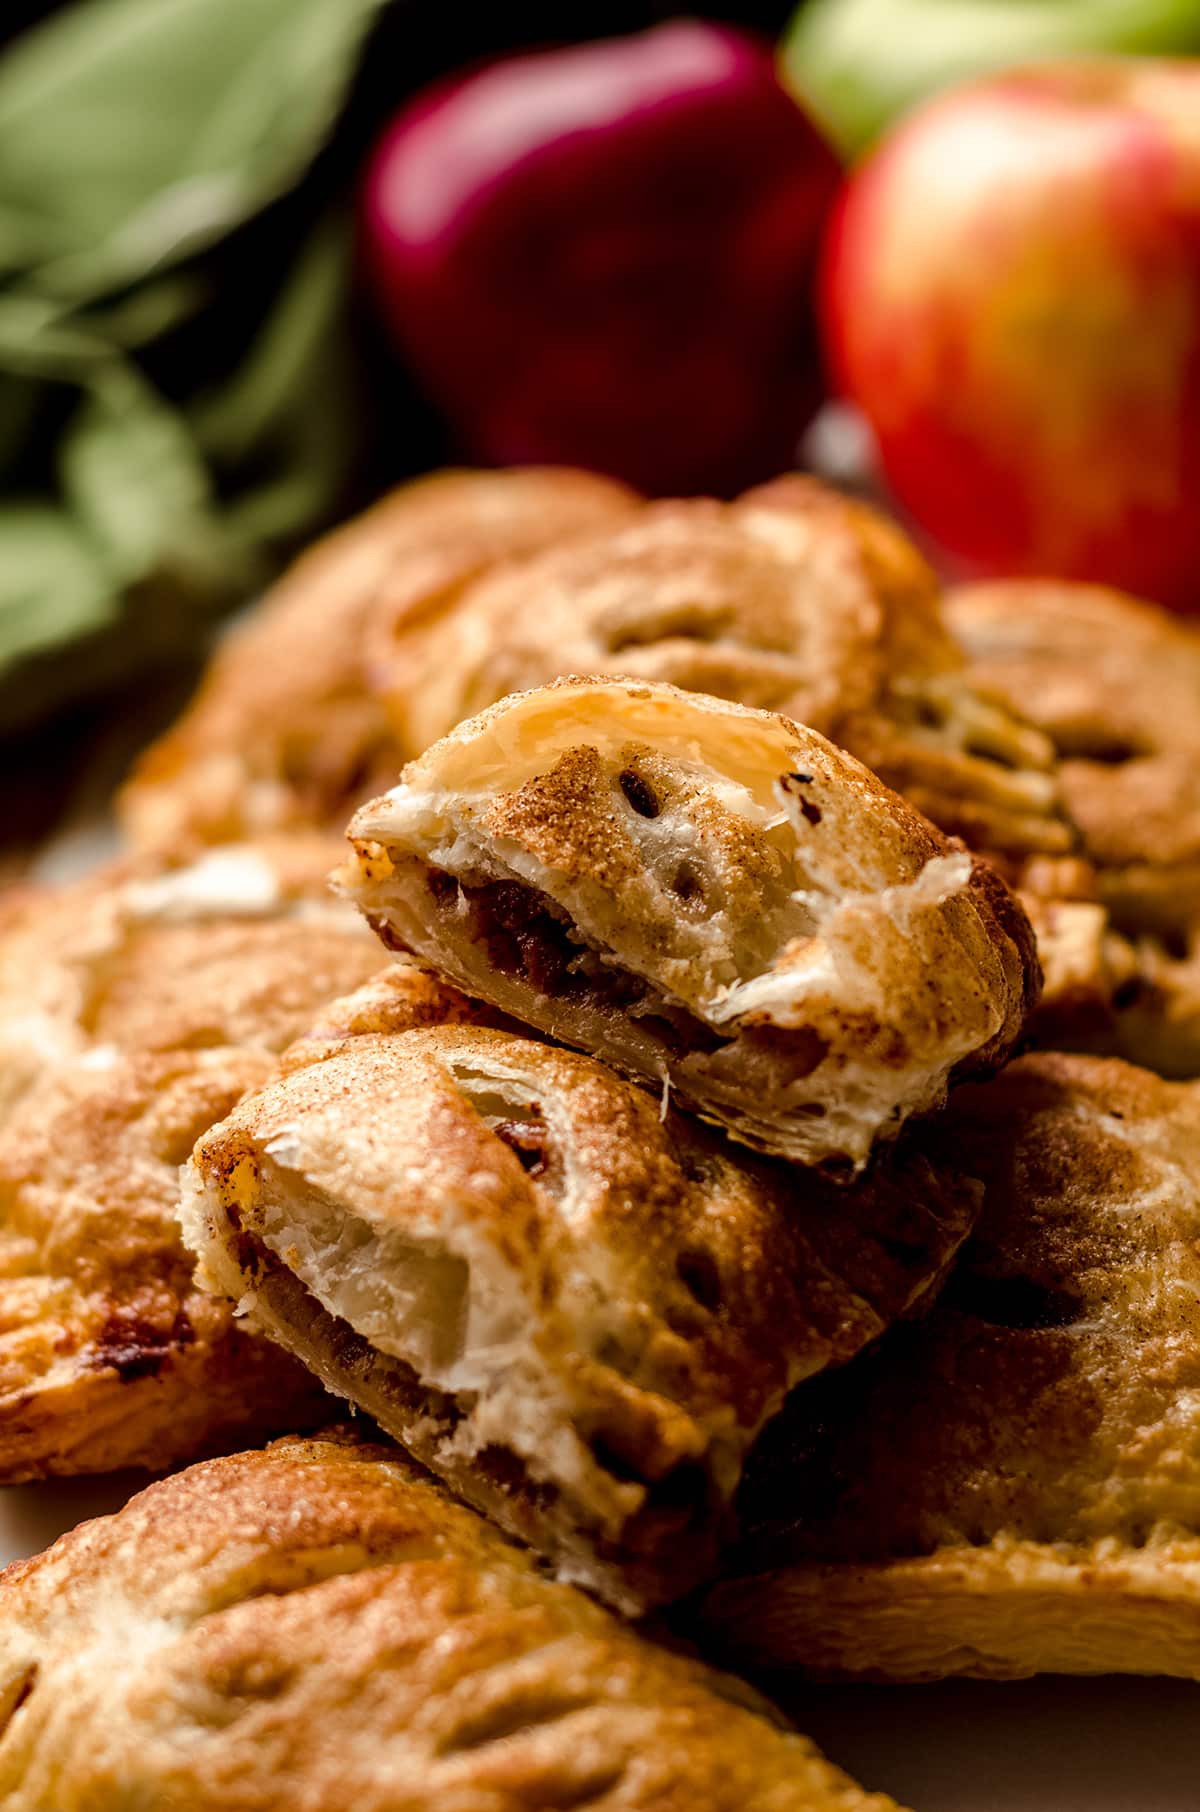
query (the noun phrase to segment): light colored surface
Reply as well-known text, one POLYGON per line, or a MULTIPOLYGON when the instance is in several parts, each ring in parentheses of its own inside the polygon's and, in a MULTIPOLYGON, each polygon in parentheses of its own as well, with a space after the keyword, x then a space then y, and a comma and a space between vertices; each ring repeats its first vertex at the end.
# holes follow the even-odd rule
MULTIPOLYGON (((1005 1685, 958 1682, 923 1688, 820 1688, 764 1683, 826 1753, 868 1787, 887 1791, 919 1812, 1195 1812, 1200 1802, 1200 1686, 1174 1681, 1044 1679, 1005 1685)), ((141 1475, 121 1474, 110 1478, 0 1489, 0 1563, 36 1551, 80 1519, 112 1511, 146 1481, 141 1475)))

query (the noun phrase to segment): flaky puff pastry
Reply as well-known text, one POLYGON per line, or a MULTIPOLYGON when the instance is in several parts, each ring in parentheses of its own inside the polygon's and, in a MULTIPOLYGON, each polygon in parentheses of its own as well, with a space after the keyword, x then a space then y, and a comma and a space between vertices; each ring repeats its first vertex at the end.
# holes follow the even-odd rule
POLYGON ((300 1034, 325 1003, 346 993, 378 968, 377 947, 357 918, 328 888, 327 873, 340 850, 336 839, 296 832, 215 849, 183 863, 152 856, 124 858, 68 884, 24 887, 0 908, 0 1112, 8 1111, 35 1077, 96 1044, 130 1050, 178 1050, 224 1045, 276 1052, 300 1034))
POLYGON ((1018 853, 1060 853, 1070 847, 1069 833, 1058 812, 1050 743, 1002 706, 978 697, 965 680, 962 656, 942 621, 935 576, 902 532, 883 515, 813 480, 795 476, 758 488, 731 505, 704 499, 664 502, 485 576, 462 590, 452 607, 434 619, 407 619, 397 630, 391 664, 389 708, 402 747, 415 756, 459 723, 505 696, 573 673, 654 679, 789 715, 856 753, 939 824, 979 847, 1018 853))
POLYGON ((119 800, 125 828, 137 845, 176 851, 296 825, 343 825, 354 803, 391 782, 403 758, 379 695, 373 669, 386 658, 397 623, 443 609, 465 582, 494 563, 631 513, 637 502, 624 486, 570 469, 529 468, 503 472, 445 471, 403 486, 363 515, 316 544, 292 567, 259 608, 218 650, 192 703, 179 721, 143 757, 119 800))
POLYGON ((203 1281, 237 1303, 250 1324, 294 1351, 332 1389, 356 1403, 471 1502, 626 1612, 679 1594, 710 1570, 747 1449, 792 1385, 850 1357, 939 1281, 975 1217, 978 1187, 938 1173, 911 1150, 844 1192, 793 1169, 736 1157, 726 1144, 584 1056, 470 1021, 481 1012, 420 971, 402 969, 332 1016, 336 1023, 286 1054, 283 1078, 244 1101, 199 1142, 185 1174, 181 1218, 203 1281), (422 985, 431 1011, 461 1022, 391 1034, 371 1027, 415 1024, 422 985))
POLYGON ((1024 865, 1023 888, 1046 899, 1096 900, 1107 916, 1089 986, 1074 1003, 1082 1012, 1058 1012, 1044 1036, 1068 1039, 1073 1047, 1113 1052, 1179 1077, 1198 1073, 1200 1063, 1200 637, 1190 625, 1151 605, 1105 588, 1055 581, 1014 580, 961 587, 946 596, 946 616, 969 659, 971 677, 980 690, 1023 711, 1052 740, 1057 754, 1062 806, 1075 835, 1075 862, 1033 858, 1024 865))
POLYGON ((1200 1084, 1169 1083, 1118 1061, 1041 1053, 1021 1059, 991 1084, 962 1091, 952 1106, 944 1155, 984 1178, 985 1211, 953 1277, 926 1321, 896 1330, 875 1354, 816 1386, 769 1432, 742 1509, 753 1530, 733 1580, 717 1588, 707 1604, 707 1620, 744 1659, 882 1679, 1123 1672, 1200 1675, 1200 1084))
POLYGON ((117 1514, 72 1530, 43 1555, 0 1574, 0 1806, 22 1812, 112 1812, 119 1804, 204 1812, 524 1812, 588 1807, 616 1812, 897 1812, 890 1799, 863 1793, 745 1686, 645 1640, 579 1593, 541 1578, 533 1562, 467 1509, 452 1503, 398 1453, 334 1432, 196 1466, 146 1490, 117 1514))
POLYGON ((324 1414, 320 1390, 295 1361, 236 1326, 228 1306, 199 1290, 177 1226, 178 1170, 199 1135, 267 1074, 266 1056, 231 1049, 131 1054, 99 1046, 62 1062, 32 1086, 0 1132, 0 1483, 139 1465, 154 1470, 252 1433, 310 1426, 324 1414))
POLYGON ((219 849, 188 865, 138 857, 63 887, 27 888, 7 906, 0 934, 0 1480, 135 1465, 160 1467, 245 1431, 301 1426, 324 1413, 310 1379, 278 1350, 235 1328, 230 1310, 197 1290, 176 1223, 177 1169, 198 1136, 266 1075, 269 1057, 315 1019, 329 1000, 369 977, 378 966, 378 947, 353 911, 326 891, 330 844, 318 836, 283 837, 219 849))
POLYGON ((411 951, 505 1012, 658 1087, 668 1083, 683 1102, 756 1147, 847 1176, 861 1169, 876 1141, 894 1136, 907 1116, 940 1107, 952 1079, 1002 1063, 1037 992, 1038 972, 1029 923, 992 868, 944 836, 851 757, 789 719, 658 684, 576 679, 510 698, 455 730, 404 771, 399 786, 358 812, 349 829, 355 854, 339 881, 388 944, 411 951))

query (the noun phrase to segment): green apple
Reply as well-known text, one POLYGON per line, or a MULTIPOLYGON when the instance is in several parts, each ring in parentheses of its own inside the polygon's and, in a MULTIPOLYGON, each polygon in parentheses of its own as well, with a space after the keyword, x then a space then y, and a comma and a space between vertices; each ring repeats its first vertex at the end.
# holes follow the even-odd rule
POLYGON ((931 93, 961 79, 1037 59, 1100 52, 1169 55, 1200 54, 1200 0, 807 0, 794 17, 780 47, 783 79, 823 124, 844 153, 853 154, 865 147, 897 116, 931 93))

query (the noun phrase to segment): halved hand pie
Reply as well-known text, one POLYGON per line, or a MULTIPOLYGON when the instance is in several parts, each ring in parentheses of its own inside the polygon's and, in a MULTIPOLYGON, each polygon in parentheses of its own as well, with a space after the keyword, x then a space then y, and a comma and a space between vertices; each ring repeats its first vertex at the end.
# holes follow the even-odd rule
POLYGON ((1029 923, 991 867, 949 841, 852 758, 789 719, 656 684, 581 679, 512 697, 459 728, 406 769, 397 788, 358 812, 349 830, 356 853, 340 880, 387 944, 411 951, 505 1012, 661 1088, 757 1147, 848 1176, 911 1115, 940 1107, 952 1080, 999 1065, 1012 1047, 1039 984, 1029 923))
POLYGON ((121 797, 122 819, 137 845, 175 851, 297 825, 342 825, 355 802, 390 782, 405 756, 390 726, 371 669, 388 648, 396 623, 444 608, 464 583, 491 564, 629 513, 637 502, 624 487, 593 475, 569 470, 531 468, 506 472, 446 471, 406 485, 307 552, 270 593, 265 603, 219 648, 188 711, 143 757, 121 797))
POLYGON ((360 1028, 412 1022, 410 973, 391 1011, 380 996, 341 1015, 344 1035, 307 1040, 284 1059, 289 1074, 244 1101, 199 1141, 185 1176, 182 1221, 205 1282, 239 1304, 252 1324, 300 1356, 329 1387, 367 1411, 467 1499, 627 1611, 677 1595, 709 1571, 749 1445, 795 1383, 848 1358, 938 1282, 973 1220, 977 1186, 936 1173, 914 1149, 899 1151, 860 1186, 839 1190, 802 1171, 752 1160, 585 1057, 509 1032, 464 1024, 390 1034, 360 1028))
POLYGON ((950 1282, 925 1321, 895 1330, 874 1353, 801 1394, 766 1436, 740 1504, 751 1531, 732 1580, 710 1595, 706 1619, 733 1650, 757 1664, 802 1664, 820 1672, 894 1679, 1125 1671, 1200 1676, 1200 1084, 1172 1084, 1116 1061, 1046 1054, 1022 1058, 994 1081, 956 1096, 939 1161, 964 1165, 985 1180, 985 1210, 950 1282))
POLYGON ((703 498, 660 503, 482 576, 434 618, 409 617, 398 627, 390 661, 381 664, 399 744, 413 755, 504 695, 575 673, 653 679, 790 715, 856 754, 941 826, 979 847, 1019 854, 1066 851, 1070 834, 1058 813, 1050 743, 998 703, 980 698, 966 681, 960 652, 942 621, 936 578, 911 543, 887 517, 812 480, 795 476, 761 487, 730 505, 703 498))
POLYGON ((0 1574, 0 1802, 26 1812, 110 1812, 119 1805, 235 1812, 292 1807, 309 1812, 552 1812, 587 1806, 641 1812, 677 1807, 718 1812, 897 1812, 890 1799, 863 1793, 747 1687, 643 1639, 579 1593, 541 1578, 534 1563, 468 1510, 452 1503, 394 1449, 367 1446, 339 1431, 201 1465, 150 1487, 116 1515, 78 1527, 43 1555, 0 1574))

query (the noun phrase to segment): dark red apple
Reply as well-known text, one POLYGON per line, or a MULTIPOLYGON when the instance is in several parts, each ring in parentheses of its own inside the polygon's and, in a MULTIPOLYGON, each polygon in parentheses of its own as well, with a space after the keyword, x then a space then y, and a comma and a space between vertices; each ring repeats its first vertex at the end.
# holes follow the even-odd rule
POLYGON ((820 390, 812 293, 817 247, 840 172, 831 150, 778 81, 769 47, 729 29, 682 20, 639 35, 507 59, 441 85, 406 107, 383 138, 368 172, 365 193, 365 250, 384 314, 422 385, 452 422, 466 451, 491 462, 568 461, 617 475, 648 491, 735 490, 788 465, 820 390))

